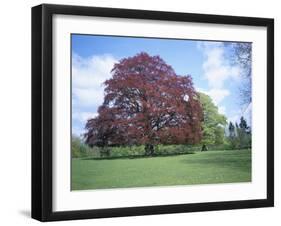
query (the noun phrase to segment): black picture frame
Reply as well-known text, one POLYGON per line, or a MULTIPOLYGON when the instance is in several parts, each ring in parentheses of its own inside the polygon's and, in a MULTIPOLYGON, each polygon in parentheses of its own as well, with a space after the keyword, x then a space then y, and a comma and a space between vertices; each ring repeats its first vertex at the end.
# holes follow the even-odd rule
POLYGON ((274 20, 266 18, 240 17, 234 16, 211 15, 169 12, 136 10, 128 9, 106 8, 75 6, 57 5, 43 4, 32 8, 32 218, 43 221, 71 220, 75 219, 98 218, 130 216, 143 215, 203 211, 266 207, 274 206, 274 20), (216 202, 187 204, 176 204, 122 208, 116 208, 54 212, 52 208, 52 126, 53 97, 52 90, 52 19, 54 14, 92 16, 103 17, 137 19, 207 23, 227 25, 236 25, 259 26, 267 28, 267 173, 267 199, 216 202))

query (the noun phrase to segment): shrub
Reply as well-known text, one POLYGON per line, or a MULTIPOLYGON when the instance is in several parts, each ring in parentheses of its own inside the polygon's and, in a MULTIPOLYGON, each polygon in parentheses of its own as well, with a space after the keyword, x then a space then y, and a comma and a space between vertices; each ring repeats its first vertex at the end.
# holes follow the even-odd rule
POLYGON ((84 147, 81 142, 81 141, 78 137, 74 137, 73 135, 72 139, 71 146, 72 157, 74 158, 78 158, 83 156, 86 152, 85 148, 84 147))

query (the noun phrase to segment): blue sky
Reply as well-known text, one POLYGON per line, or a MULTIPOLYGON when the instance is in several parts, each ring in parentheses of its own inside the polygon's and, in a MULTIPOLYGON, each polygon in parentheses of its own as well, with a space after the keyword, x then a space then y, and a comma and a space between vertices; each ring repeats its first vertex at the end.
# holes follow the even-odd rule
POLYGON ((121 37, 86 35, 72 35, 72 132, 77 135, 83 133, 85 124, 88 119, 96 116, 98 107, 102 104, 103 98, 103 82, 111 77, 110 72, 114 64, 124 57, 133 56, 141 52, 146 52, 150 55, 159 55, 167 64, 171 65, 177 74, 182 75, 191 75, 192 77, 195 89, 209 95, 222 113, 231 121, 235 121, 250 110, 245 107, 241 107, 239 97, 239 86, 242 80, 241 74, 241 70, 237 65, 233 65, 228 59, 229 51, 222 42, 218 42, 186 40, 141 38, 121 37))

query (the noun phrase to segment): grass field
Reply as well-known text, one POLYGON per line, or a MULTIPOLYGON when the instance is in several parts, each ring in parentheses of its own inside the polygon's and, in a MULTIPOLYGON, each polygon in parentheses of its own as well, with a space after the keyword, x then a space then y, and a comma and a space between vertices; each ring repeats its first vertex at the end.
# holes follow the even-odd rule
POLYGON ((194 154, 190 154, 164 157, 154 157, 130 159, 116 159, 104 160, 82 159, 72 159, 72 190, 94 189, 115 188, 141 187, 179 185, 200 184, 222 183, 241 182, 247 182, 251 181, 251 151, 247 150, 229 150, 225 151, 216 151, 198 152, 194 154))

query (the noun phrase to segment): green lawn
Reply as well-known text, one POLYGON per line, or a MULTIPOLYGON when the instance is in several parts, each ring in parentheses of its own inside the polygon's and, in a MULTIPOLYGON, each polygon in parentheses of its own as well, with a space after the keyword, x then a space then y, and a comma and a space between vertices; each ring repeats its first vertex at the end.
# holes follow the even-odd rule
POLYGON ((177 185, 200 184, 222 183, 241 182, 247 182, 251 181, 251 151, 247 150, 228 150, 226 151, 216 151, 198 152, 191 154, 163 157, 154 157, 130 159, 93 160, 89 159, 72 159, 72 190, 112 188, 139 187, 177 185))

